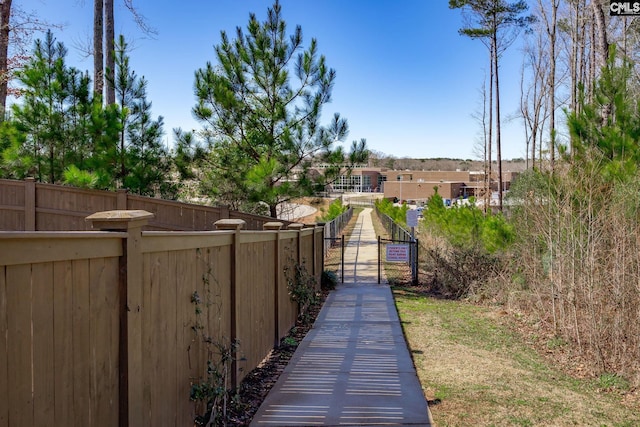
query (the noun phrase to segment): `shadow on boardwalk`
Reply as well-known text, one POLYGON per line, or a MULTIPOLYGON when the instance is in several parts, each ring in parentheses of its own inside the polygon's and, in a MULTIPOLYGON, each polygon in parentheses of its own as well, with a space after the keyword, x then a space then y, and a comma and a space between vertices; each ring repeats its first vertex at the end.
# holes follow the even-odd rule
POLYGON ((429 410, 406 345, 391 292, 387 284, 377 284, 377 241, 371 219, 371 209, 365 209, 358 218, 356 227, 345 251, 345 282, 329 295, 312 329, 299 346, 288 365, 254 417, 251 426, 367 426, 383 425, 406 426, 431 426, 429 410))

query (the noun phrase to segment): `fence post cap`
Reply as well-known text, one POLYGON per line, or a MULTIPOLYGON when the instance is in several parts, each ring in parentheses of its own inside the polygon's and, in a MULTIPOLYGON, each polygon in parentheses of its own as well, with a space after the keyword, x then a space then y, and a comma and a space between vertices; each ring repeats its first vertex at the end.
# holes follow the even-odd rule
POLYGON ((284 224, 281 222, 267 222, 263 224, 263 230, 280 230, 283 226, 284 224))
POLYGON ((304 224, 298 223, 293 223, 288 225, 287 229, 292 230, 300 230, 304 228, 304 224))
POLYGON ((154 218, 155 214, 142 210, 113 210, 109 211, 97 212, 85 218, 85 221, 93 223, 91 228, 103 230, 126 230, 130 228, 139 227, 146 225, 149 219, 154 218))
POLYGON ((243 228, 246 224, 245 220, 239 219, 223 219, 213 222, 217 230, 239 230, 243 228))

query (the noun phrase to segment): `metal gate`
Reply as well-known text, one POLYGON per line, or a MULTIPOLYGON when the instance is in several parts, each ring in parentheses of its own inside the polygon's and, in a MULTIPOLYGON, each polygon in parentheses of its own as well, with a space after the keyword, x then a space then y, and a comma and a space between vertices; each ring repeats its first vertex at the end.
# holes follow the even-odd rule
POLYGON ((383 242, 390 243, 397 246, 397 252, 394 253, 394 258, 389 261, 389 247, 387 244, 387 252, 386 257, 387 262, 405 262, 409 264, 412 274, 412 282, 415 286, 418 282, 418 260, 419 242, 417 238, 410 237, 409 239, 384 239, 378 236, 378 283, 381 283, 381 270, 382 260, 381 249, 383 242), (406 254, 403 248, 401 247, 406 247, 406 254))

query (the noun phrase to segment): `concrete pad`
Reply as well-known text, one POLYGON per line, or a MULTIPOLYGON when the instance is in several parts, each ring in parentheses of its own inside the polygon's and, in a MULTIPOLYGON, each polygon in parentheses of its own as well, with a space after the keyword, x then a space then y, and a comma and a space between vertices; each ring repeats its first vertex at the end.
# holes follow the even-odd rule
POLYGON ((391 292, 387 284, 377 284, 377 242, 368 209, 359 215, 357 228, 345 252, 345 263, 349 262, 350 279, 344 284, 331 293, 318 316, 313 328, 300 344, 286 368, 252 420, 250 426, 431 426, 429 410, 405 341, 391 292))

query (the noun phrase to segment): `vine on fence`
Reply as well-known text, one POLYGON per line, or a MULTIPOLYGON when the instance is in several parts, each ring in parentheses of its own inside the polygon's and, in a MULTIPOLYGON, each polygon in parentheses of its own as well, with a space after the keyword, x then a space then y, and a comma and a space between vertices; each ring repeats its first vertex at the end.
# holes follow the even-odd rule
POLYGON ((285 269, 285 273, 287 278, 287 286, 289 295, 292 301, 298 303, 299 313, 298 317, 304 324, 310 321, 308 309, 319 301, 319 295, 316 289, 316 278, 306 269, 304 259, 302 263, 297 263, 290 257, 289 264, 285 269))
MULTIPOLYGON (((214 275, 209 259, 211 250, 207 249, 206 255, 203 259, 201 249, 197 249, 198 259, 204 263, 205 271, 201 279, 204 286, 204 300, 197 290, 191 294, 191 303, 194 307, 195 320, 191 327, 194 334, 192 344, 201 343, 206 348, 207 356, 207 368, 203 376, 193 381, 190 392, 190 400, 200 404, 194 423, 199 426, 226 426, 228 421, 228 413, 229 405, 239 400, 239 389, 231 389, 230 382, 233 362, 238 360, 240 344, 238 340, 230 341, 224 338, 216 340, 208 327, 209 323, 205 320, 203 311, 213 307, 219 314, 221 310, 220 286, 214 275), (217 292, 212 288, 215 284, 217 292)), ((188 351, 192 348, 190 344, 188 351)))

